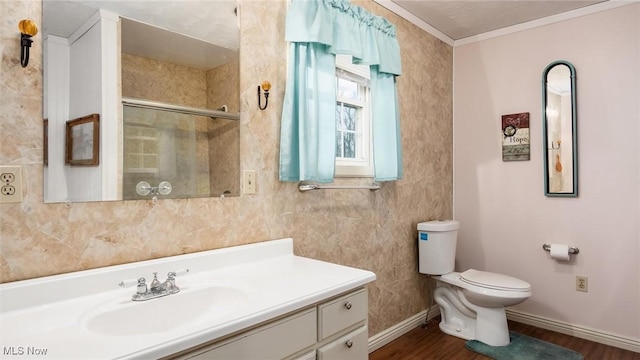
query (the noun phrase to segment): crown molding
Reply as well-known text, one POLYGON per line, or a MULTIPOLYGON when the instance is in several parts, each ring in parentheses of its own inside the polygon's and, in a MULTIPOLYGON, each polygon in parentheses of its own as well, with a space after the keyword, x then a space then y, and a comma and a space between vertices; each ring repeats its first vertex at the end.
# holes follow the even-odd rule
POLYGON ((451 38, 390 0, 372 0, 375 2, 430 34, 449 45, 455 47, 523 31, 592 14, 634 4, 640 3, 640 0, 611 0, 555 15, 542 18, 488 32, 456 40, 451 38))
POLYGON ((493 38, 511 34, 544 26, 572 19, 601 12, 633 4, 638 4, 640 0, 625 1, 612 0, 600 3, 554 15, 534 20, 492 31, 468 37, 454 41, 454 47, 465 45, 493 38))
POLYGON ((375 2, 396 14, 397 15, 415 25, 430 34, 449 45, 454 47, 454 40, 419 18, 414 15, 390 0, 372 0, 375 2))

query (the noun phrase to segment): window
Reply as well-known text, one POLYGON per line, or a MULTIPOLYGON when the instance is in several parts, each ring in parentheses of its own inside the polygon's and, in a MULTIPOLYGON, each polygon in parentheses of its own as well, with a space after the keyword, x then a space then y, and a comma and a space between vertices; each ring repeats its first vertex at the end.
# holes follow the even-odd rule
POLYGON ((356 177, 373 177, 370 116, 370 81, 369 66, 352 64, 350 55, 336 55, 336 168, 335 175, 345 177, 351 176, 356 177))
POLYGON ((158 154, 158 137, 157 130, 151 126, 137 125, 127 123, 124 127, 124 168, 124 172, 129 173, 159 173, 158 154))

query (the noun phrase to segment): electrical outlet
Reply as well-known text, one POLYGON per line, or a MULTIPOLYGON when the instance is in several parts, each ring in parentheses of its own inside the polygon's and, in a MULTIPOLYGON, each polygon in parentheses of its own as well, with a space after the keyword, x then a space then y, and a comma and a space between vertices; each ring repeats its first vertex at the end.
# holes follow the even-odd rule
POLYGON ((3 195, 7 196, 11 196, 15 194, 16 190, 14 186, 10 185, 4 185, 0 187, 0 193, 3 195))
POLYGON ((253 170, 244 170, 243 183, 243 193, 246 194, 255 194, 256 192, 256 172, 253 170))
POLYGON ((20 202, 23 200, 22 195, 22 170, 20 166, 0 166, 0 203, 7 203, 20 202))
POLYGON ((588 277, 584 276, 576 276, 576 291, 587 292, 588 290, 588 277))
POLYGON ((3 172, 1 173, 0 174, 0 181, 2 181, 2 183, 11 183, 15 181, 15 174, 11 172, 3 172))

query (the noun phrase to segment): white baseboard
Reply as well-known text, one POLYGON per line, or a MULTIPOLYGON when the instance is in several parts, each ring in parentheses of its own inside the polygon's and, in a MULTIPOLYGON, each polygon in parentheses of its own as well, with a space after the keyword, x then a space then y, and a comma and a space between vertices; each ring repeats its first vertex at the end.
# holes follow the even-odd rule
POLYGON ((526 324, 549 330, 584 339, 608 345, 627 350, 640 353, 640 340, 625 337, 589 328, 579 326, 568 323, 521 312, 507 309, 506 313, 509 320, 526 324))
MULTIPOLYGON (((415 328, 424 324, 427 310, 425 310, 391 327, 386 329, 379 333, 369 338, 368 344, 369 354, 403 335, 407 333, 415 328)), ((439 305, 435 304, 429 310, 429 321, 440 314, 439 305)))
MULTIPOLYGON (((625 337, 560 321, 546 318, 513 310, 507 309, 506 313, 509 320, 526 324, 572 336, 608 345, 627 350, 640 353, 640 340, 625 337)), ((368 343, 369 354, 412 330, 424 323, 427 311, 425 310, 369 338, 368 343)), ((438 305, 433 305, 429 311, 429 320, 441 314, 438 305)))

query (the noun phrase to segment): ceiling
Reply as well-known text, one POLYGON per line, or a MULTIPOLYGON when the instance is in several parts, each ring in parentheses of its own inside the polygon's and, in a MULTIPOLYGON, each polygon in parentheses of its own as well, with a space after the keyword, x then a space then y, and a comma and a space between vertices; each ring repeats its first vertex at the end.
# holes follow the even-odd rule
POLYGON ((210 69, 238 58, 239 42, 238 20, 235 13, 237 5, 236 0, 191 0, 185 1, 145 0, 43 0, 43 34, 69 38, 101 8, 122 16, 122 51, 126 53, 204 70, 210 69))
POLYGON ((393 11, 400 9, 434 28, 452 40, 458 40, 523 23, 563 13, 606 1, 608 0, 425 0, 421 1, 415 0, 374 0, 393 11))
MULTIPOLYGON (((100 8, 112 11, 137 22, 123 20, 123 51, 141 56, 152 57, 153 52, 167 53, 167 49, 179 49, 174 54, 181 54, 182 59, 172 59, 173 54, 164 54, 165 58, 158 59, 203 69, 208 69, 226 61, 237 53, 239 46, 238 20, 234 13, 237 5, 236 0, 189 0, 177 1, 155 0, 44 0, 44 32, 67 37, 100 8), (183 35, 181 40, 177 34, 167 38, 167 30, 183 35), (221 58, 218 62, 208 62, 216 58, 221 58), (156 27, 146 26, 153 23, 156 27)), ((608 0, 377 0, 373 0, 419 26, 426 25, 427 30, 450 45, 459 40, 532 21, 587 7, 608 0)))

